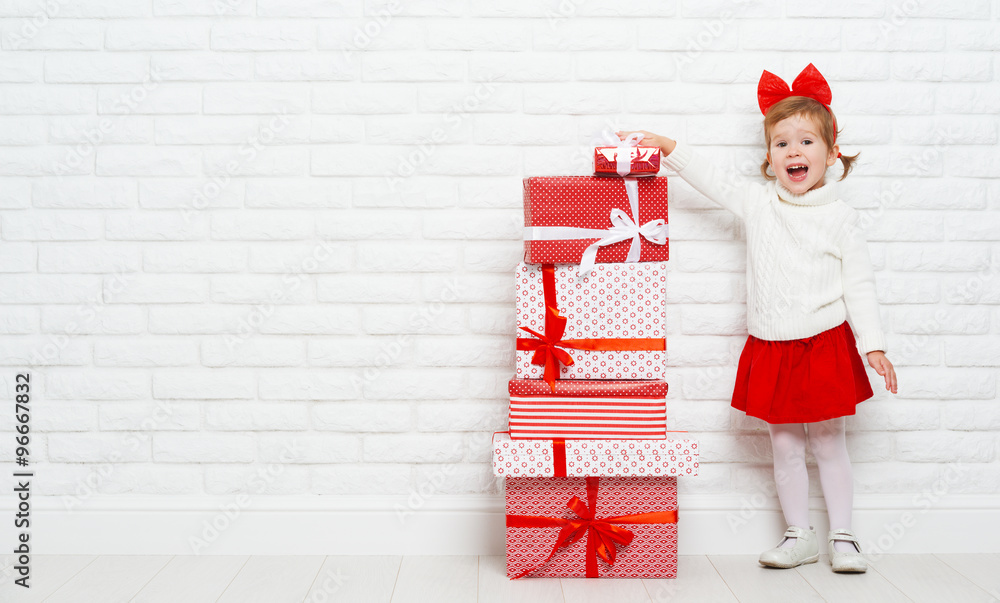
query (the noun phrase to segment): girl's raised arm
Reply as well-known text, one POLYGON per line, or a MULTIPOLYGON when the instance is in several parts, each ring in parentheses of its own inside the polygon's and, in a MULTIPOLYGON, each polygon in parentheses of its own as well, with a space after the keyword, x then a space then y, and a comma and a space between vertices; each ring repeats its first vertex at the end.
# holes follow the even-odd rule
MULTIPOLYGON (((641 146, 658 146, 667 165, 676 170, 678 174, 694 188, 713 201, 734 213, 741 218, 745 218, 747 201, 763 192, 764 186, 758 183, 738 178, 734 171, 720 169, 711 162, 702 158, 690 147, 667 137, 640 130, 643 136, 640 142, 641 146)), ((620 131, 616 133, 623 141, 632 131, 620 131)))

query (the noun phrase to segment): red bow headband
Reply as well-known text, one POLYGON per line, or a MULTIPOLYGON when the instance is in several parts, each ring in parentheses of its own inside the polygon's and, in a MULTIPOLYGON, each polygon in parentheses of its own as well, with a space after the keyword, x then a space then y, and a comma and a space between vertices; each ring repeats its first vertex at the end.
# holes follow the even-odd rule
POLYGON ((830 113, 833 120, 835 143, 837 130, 836 119, 829 106, 832 99, 832 93, 828 83, 815 66, 811 62, 797 75, 790 88, 786 82, 774 74, 764 70, 758 84, 758 101, 762 114, 766 115, 768 110, 779 101, 792 96, 803 96, 817 101, 830 113))

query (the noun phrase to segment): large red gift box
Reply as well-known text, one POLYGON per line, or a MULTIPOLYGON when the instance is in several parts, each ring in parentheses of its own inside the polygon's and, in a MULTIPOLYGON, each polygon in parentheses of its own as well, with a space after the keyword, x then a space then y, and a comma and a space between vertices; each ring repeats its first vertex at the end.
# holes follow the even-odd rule
POLYGON ((547 478, 513 477, 505 479, 507 577, 675 578, 677 570, 677 477, 663 477, 575 477, 547 478))
POLYGON ((493 440, 494 475, 505 477, 507 568, 509 578, 538 577, 675 578, 677 558, 677 475, 693 476, 698 474, 698 442, 692 439, 634 440, 511 440, 507 433, 496 433, 493 440))
POLYGON ((564 177, 536 177, 523 179, 525 261, 529 263, 564 263, 581 264, 581 271, 587 273, 592 262, 603 263, 667 261, 669 257, 667 177, 611 178, 595 176, 568 176, 564 177), (596 246, 603 239, 607 244, 596 246), (588 247, 590 259, 585 257, 588 247))
POLYGON ((581 439, 587 438, 662 439, 666 437, 666 397, 668 384, 662 380, 634 381, 556 380, 554 393, 543 379, 514 379, 509 382, 509 432, 512 439, 562 438, 581 439))
POLYGON ((580 278, 572 265, 532 266, 522 262, 518 266, 515 277, 516 320, 519 331, 516 343, 516 378, 543 378, 552 385, 556 379, 642 380, 665 379, 666 352, 665 327, 666 265, 662 262, 650 262, 619 264, 597 264, 590 277, 580 278))

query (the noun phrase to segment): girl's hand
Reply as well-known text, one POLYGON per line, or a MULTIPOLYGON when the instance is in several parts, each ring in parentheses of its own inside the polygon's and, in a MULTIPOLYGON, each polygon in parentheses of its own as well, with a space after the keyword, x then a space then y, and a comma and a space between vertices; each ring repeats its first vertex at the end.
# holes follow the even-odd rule
POLYGON ((670 154, 674 149, 676 145, 675 141, 664 136, 657 135, 647 131, 640 130, 638 131, 620 131, 616 132, 620 140, 623 140, 631 134, 635 132, 639 132, 643 134, 643 139, 639 142, 640 146, 656 146, 661 149, 661 153, 665 156, 670 154))
POLYGON ((867 354, 867 358, 870 366, 876 370, 879 374, 884 376, 887 390, 890 390, 893 394, 897 394, 897 378, 892 363, 886 357, 883 351, 872 351, 867 354))

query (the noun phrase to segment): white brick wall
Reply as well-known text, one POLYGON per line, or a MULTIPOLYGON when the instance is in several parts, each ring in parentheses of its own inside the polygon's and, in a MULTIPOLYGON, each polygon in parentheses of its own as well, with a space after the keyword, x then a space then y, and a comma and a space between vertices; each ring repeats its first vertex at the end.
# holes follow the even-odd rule
MULTIPOLYGON (((676 2, 307 0, 92 0, 77 4, 19 0, 0 4, 0 362, 8 400, 17 372, 31 371, 33 384, 32 450, 41 494, 77 493, 102 462, 116 467, 92 488, 99 494, 230 495, 244 490, 271 463, 285 463, 261 492, 272 494, 430 495, 496 492, 487 464, 489 435, 505 426, 505 386, 513 371, 513 269, 520 256, 520 179, 526 175, 587 174, 589 149, 602 131, 640 127, 687 140, 754 179, 763 149, 754 87, 763 68, 790 79, 811 61, 831 80, 846 153, 862 152, 859 168, 845 181, 846 200, 865 213, 890 353, 899 373, 899 395, 891 396, 869 370, 876 396, 848 421, 859 494, 907 494, 921 489, 957 462, 966 469, 951 487, 961 493, 1000 494, 1000 415, 997 392, 1000 345, 1000 7, 996 1, 761 2, 748 0, 680 0, 676 2)), ((745 247, 741 222, 677 180, 672 180, 668 330, 670 429, 687 429, 703 442, 702 477, 683 486, 691 494, 741 497, 770 480, 770 450, 763 424, 730 410, 728 401, 745 332, 745 247)))

